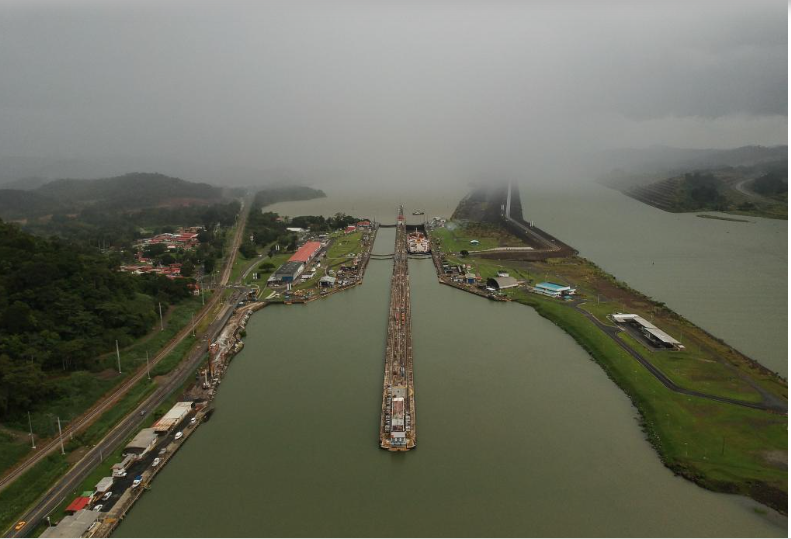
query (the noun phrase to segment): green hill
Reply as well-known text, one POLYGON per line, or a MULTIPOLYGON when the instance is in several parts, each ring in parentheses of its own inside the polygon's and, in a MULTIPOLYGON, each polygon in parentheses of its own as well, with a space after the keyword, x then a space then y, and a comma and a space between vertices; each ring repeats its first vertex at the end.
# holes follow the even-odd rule
POLYGON ((131 173, 116 177, 90 180, 78 179, 60 179, 45 184, 35 189, 26 191, 11 189, 0 190, 0 218, 11 220, 34 219, 54 213, 74 213, 88 207, 100 205, 107 209, 119 211, 125 211, 158 206, 179 206, 217 202, 223 198, 223 189, 204 183, 194 183, 160 174, 146 173, 131 173))

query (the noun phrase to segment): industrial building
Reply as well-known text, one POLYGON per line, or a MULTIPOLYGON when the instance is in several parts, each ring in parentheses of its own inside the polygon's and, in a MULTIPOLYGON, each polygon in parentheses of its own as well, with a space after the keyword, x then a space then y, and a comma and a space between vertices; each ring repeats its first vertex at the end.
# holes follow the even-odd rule
POLYGON ((178 402, 159 420, 154 424, 153 428, 156 433, 166 433, 181 422, 190 412, 192 408, 192 402, 178 402))
POLYGON ((282 265, 272 274, 268 280, 268 282, 292 283, 298 279, 305 267, 305 263, 296 261, 288 261, 282 265))
POLYGON ((516 287, 518 286, 518 281, 514 278, 509 276, 507 277, 494 277, 487 280, 487 285, 496 289, 501 290, 516 287))
POLYGON ((611 316, 617 323, 630 325, 635 328, 653 345, 658 347, 680 349, 684 349, 680 342, 648 321, 636 314, 632 314, 616 313, 611 316))
POLYGON ((537 293, 551 297, 558 298, 565 298, 574 295, 577 290, 569 286, 548 282, 542 282, 535 285, 534 290, 537 293))
POLYGON ((130 442, 125 448, 123 452, 123 456, 133 456, 136 458, 140 458, 156 446, 158 439, 157 431, 153 428, 144 428, 130 442))
POLYGON ((98 520, 101 513, 91 510, 83 509, 78 511, 73 515, 65 516, 56 526, 46 528, 40 537, 63 538, 73 538, 83 536, 98 520))
POLYGON ((306 243, 297 250, 296 253, 289 258, 289 262, 299 262, 303 264, 307 264, 316 257, 321 249, 322 245, 320 242, 311 241, 306 243))

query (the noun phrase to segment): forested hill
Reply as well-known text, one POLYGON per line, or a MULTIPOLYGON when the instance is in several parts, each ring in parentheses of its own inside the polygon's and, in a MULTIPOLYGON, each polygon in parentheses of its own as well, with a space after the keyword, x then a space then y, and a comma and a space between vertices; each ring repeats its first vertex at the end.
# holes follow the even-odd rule
POLYGON ((17 226, 0 221, 0 418, 29 409, 38 403, 58 396, 59 386, 51 381, 51 374, 80 369, 95 369, 99 367, 95 362, 98 355, 114 349, 116 338, 122 347, 148 332, 157 321, 156 306, 160 300, 164 307, 189 296, 186 279, 170 280, 161 276, 136 276, 115 271, 116 264, 106 255, 56 239, 40 238, 21 231, 17 226))
POLYGON ((64 179, 52 181, 32 190, 25 191, 10 189, 0 189, 0 218, 9 219, 32 219, 54 213, 73 213, 88 207, 99 205, 106 209, 123 211, 155 206, 179 206, 187 204, 218 202, 222 199, 223 189, 204 183, 194 183, 160 174, 148 173, 131 173, 116 177, 92 180, 74 179, 64 179))

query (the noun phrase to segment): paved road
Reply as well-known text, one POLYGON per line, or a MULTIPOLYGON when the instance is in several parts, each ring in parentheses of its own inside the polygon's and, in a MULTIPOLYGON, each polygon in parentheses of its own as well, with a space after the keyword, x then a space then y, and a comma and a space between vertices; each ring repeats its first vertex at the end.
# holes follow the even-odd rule
POLYGON ((777 203, 777 201, 763 196, 749 189, 746 184, 750 182, 754 179, 752 178, 748 178, 740 181, 733 186, 736 190, 745 195, 759 201, 767 203, 777 203))
MULTIPOLYGON (((22 537, 32 530, 69 495, 80 482, 101 462, 100 456, 108 455, 136 429, 144 418, 140 412, 144 410, 152 410, 167 399, 171 392, 181 386, 202 361, 205 349, 203 345, 192 351, 186 360, 167 376, 166 382, 159 387, 140 405, 120 422, 75 465, 61 477, 40 500, 19 519, 28 522, 22 530, 16 531, 11 528, 6 531, 5 537, 22 537)), ((204 343, 213 340, 223 327, 233 311, 233 307, 246 290, 242 288, 234 291, 229 297, 220 316, 210 324, 206 334, 203 339, 204 343)), ((243 204, 241 211, 242 216, 232 244, 232 253, 229 257, 222 273, 221 284, 226 285, 242 238, 249 210, 249 204, 243 204)), ((79 421, 79 425, 85 427, 116 401, 132 385, 146 375, 146 370, 142 369, 131 378, 132 384, 126 382, 121 393, 97 406, 79 421)), ((46 455, 59 447, 57 439, 37 452, 35 462, 25 464, 15 477, 22 473, 46 455)), ((161 359, 191 333, 191 326, 186 326, 157 357, 161 359)), ((199 320, 208 314, 210 308, 222 300, 222 289, 220 289, 201 312, 199 320)), ((64 436, 74 430, 66 429, 64 436)))
POLYGON ((656 378, 667 388, 678 393, 720 402, 766 411, 787 413, 787 404, 778 401, 766 403, 756 403, 709 394, 680 387, 671 380, 659 369, 629 346, 616 335, 622 330, 616 326, 611 326, 603 323, 590 313, 581 308, 582 302, 575 302, 571 305, 590 320, 619 346, 646 368, 656 378))

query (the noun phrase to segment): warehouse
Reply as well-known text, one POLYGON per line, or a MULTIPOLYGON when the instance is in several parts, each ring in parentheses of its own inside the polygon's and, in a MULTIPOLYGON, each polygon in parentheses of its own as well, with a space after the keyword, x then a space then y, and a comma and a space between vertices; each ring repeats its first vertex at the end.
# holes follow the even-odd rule
POLYGON ((319 242, 312 241, 306 243, 296 251, 296 253, 289 258, 289 262, 298 262, 306 264, 313 260, 319 252, 322 246, 323 245, 319 242))
POLYGON ((543 282, 537 284, 534 288, 534 292, 544 295, 557 298, 565 298, 575 294, 577 291, 569 286, 548 282, 543 282))
POLYGON ((284 264, 273 273, 268 280, 270 282, 291 283, 297 280, 305 267, 305 263, 294 261, 289 261, 284 264))
POLYGON ((129 444, 125 448, 123 452, 123 456, 133 456, 139 459, 149 451, 154 448, 158 439, 157 431, 153 428, 146 428, 141 430, 129 444))
POLYGON ((158 421, 153 426, 154 431, 158 433, 166 433, 181 422, 190 412, 192 408, 192 402, 178 402, 158 421))
POLYGON ((657 347, 680 349, 684 349, 680 342, 648 321, 638 315, 634 314, 617 313, 611 316, 617 323, 629 325, 639 330, 642 336, 646 338, 651 344, 657 347))
POLYGON ((514 278, 509 276, 510 277, 496 277, 488 279, 487 285, 498 290, 502 290, 519 286, 518 285, 518 281, 514 278))

